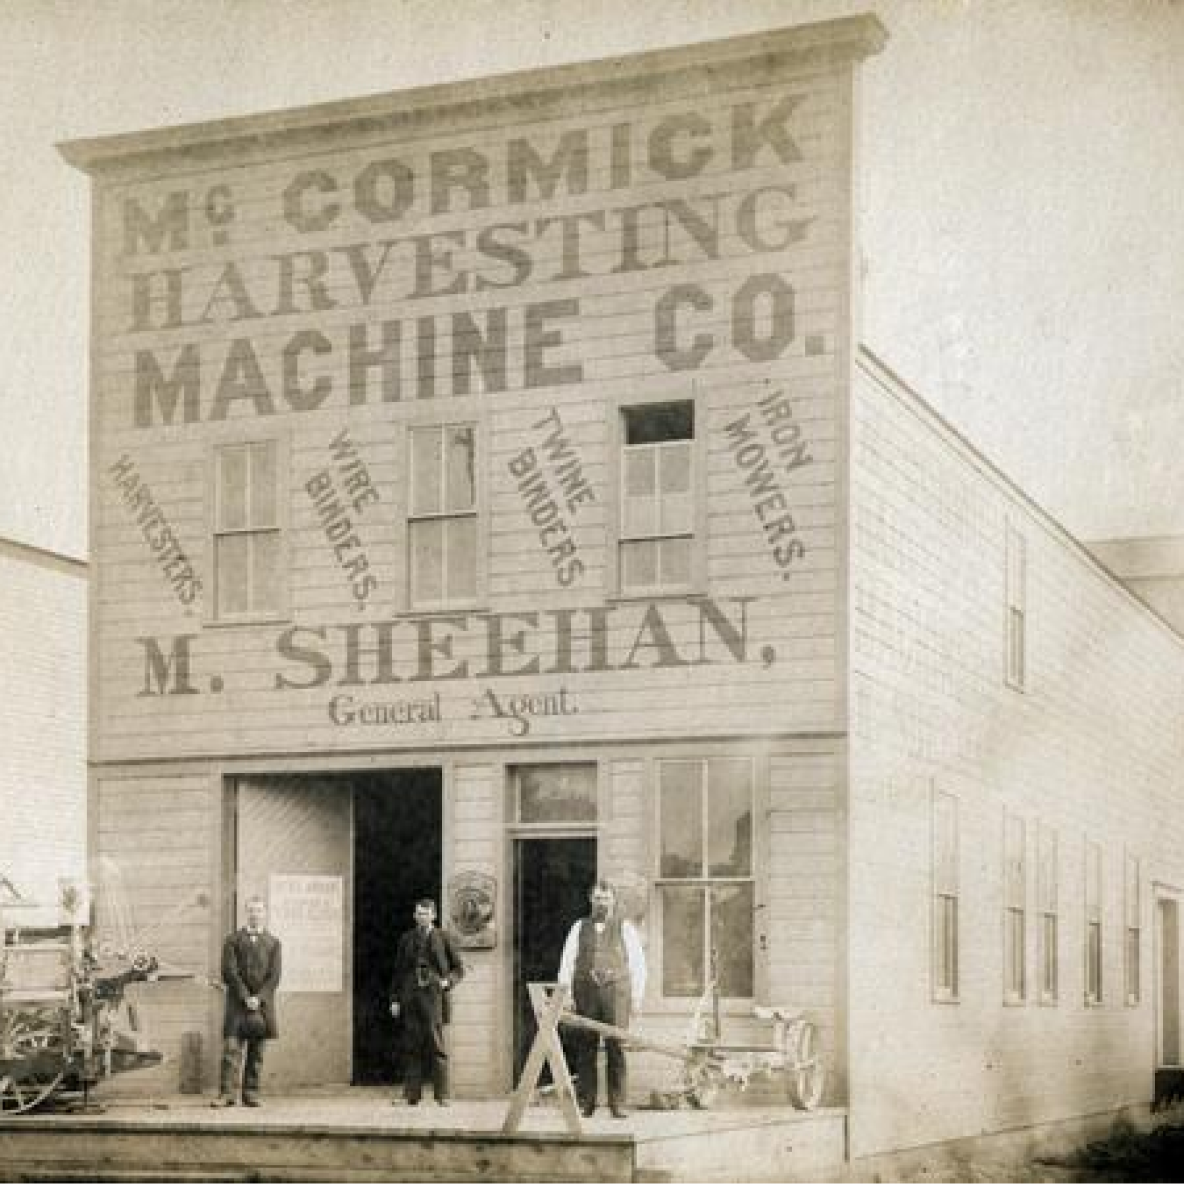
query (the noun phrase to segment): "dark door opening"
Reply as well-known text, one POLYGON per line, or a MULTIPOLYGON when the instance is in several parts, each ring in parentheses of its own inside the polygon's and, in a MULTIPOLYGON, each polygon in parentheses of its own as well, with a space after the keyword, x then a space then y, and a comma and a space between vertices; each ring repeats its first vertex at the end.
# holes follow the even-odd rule
POLYGON ((445 906, 441 899, 442 825, 442 781, 440 769, 405 769, 353 776, 354 859, 353 1036, 353 1084, 391 1084, 399 1079, 398 1026, 389 1013, 389 990, 398 936, 411 925, 415 900, 428 895, 436 900, 442 916, 445 906))
POLYGON ((596 841, 594 837, 524 838, 515 842, 514 989, 514 1079, 516 1083, 535 1035, 536 1026, 526 987, 530 981, 556 981, 560 956, 570 926, 587 911, 587 891, 596 878, 596 841))

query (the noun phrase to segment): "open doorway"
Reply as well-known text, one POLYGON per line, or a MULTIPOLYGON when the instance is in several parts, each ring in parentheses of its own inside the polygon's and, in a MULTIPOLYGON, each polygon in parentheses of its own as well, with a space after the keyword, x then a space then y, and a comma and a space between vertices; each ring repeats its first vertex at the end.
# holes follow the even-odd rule
POLYGON ((597 856, 595 837, 536 837, 516 839, 514 847, 514 1082, 518 1078, 537 1030, 527 992, 527 983, 534 981, 555 982, 562 948, 571 925, 587 911, 587 891, 596 878, 597 856))
POLYGON ((389 1084, 397 1080, 401 1068, 397 1054, 398 1028, 389 1013, 389 992, 398 936, 411 925, 415 901, 427 895, 435 899, 441 911, 442 797, 440 770, 415 768, 353 775, 354 936, 353 949, 353 1084, 389 1084))

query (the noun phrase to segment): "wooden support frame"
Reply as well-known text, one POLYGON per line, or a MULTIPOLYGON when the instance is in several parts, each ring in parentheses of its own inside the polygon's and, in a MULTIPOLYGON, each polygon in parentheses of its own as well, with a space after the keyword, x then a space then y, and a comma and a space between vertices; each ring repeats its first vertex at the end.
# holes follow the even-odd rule
POLYGON ((582 1135, 583 1127, 572 1081, 558 1032, 560 1020, 568 1001, 568 989, 561 985, 529 982, 527 990, 537 1023, 537 1032, 511 1100, 501 1132, 508 1134, 517 1133, 535 1090, 544 1064, 549 1064, 567 1129, 576 1136, 582 1135))

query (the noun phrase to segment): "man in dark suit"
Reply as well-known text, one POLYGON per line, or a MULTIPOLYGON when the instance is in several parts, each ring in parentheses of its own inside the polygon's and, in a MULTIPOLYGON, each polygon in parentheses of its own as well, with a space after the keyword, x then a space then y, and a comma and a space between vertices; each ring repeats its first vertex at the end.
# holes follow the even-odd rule
POLYGON ((424 1077, 430 1077, 436 1102, 444 1107, 449 1104, 449 1079, 444 1027, 451 1019, 450 992, 464 976, 464 966, 454 941, 444 930, 435 926, 436 906, 432 899, 421 899, 414 908, 415 926, 399 938, 390 993, 392 1016, 403 1019, 404 1093, 407 1104, 416 1105, 420 1100, 424 1077))
POLYGON ((257 895, 246 902, 247 925, 226 937, 223 944, 221 971, 226 990, 219 1097, 211 1104, 217 1107, 234 1106, 238 1096, 237 1084, 241 1066, 243 1104, 250 1107, 259 1106, 259 1086, 265 1040, 278 1037, 275 997, 281 974, 281 942, 266 930, 266 904, 257 895), (245 1065, 241 1064, 245 1050, 245 1065))

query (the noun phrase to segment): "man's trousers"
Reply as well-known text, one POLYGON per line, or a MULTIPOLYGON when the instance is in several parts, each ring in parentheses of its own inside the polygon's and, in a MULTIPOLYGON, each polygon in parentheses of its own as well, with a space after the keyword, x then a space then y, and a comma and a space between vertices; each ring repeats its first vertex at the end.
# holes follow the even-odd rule
POLYGON ((223 1042, 220 1077, 220 1092, 223 1097, 234 1098, 238 1096, 238 1081, 241 1066, 242 1076, 242 1096, 246 1098, 258 1095, 264 1051, 265 1040, 236 1037, 226 1037, 223 1042))
MULTIPOLYGON (((589 980, 579 980, 574 984, 573 997, 576 1012, 584 1017, 624 1028, 629 1025, 630 1007, 627 981, 620 980, 600 986, 589 980)), ((580 1108, 589 1112, 595 1108, 597 1100, 597 1055, 601 1037, 598 1033, 572 1028, 570 1035, 574 1070, 577 1076, 576 1090, 580 1108)), ((614 1110, 625 1105, 626 1085, 626 1062, 621 1040, 605 1037, 607 1101, 614 1110)))

